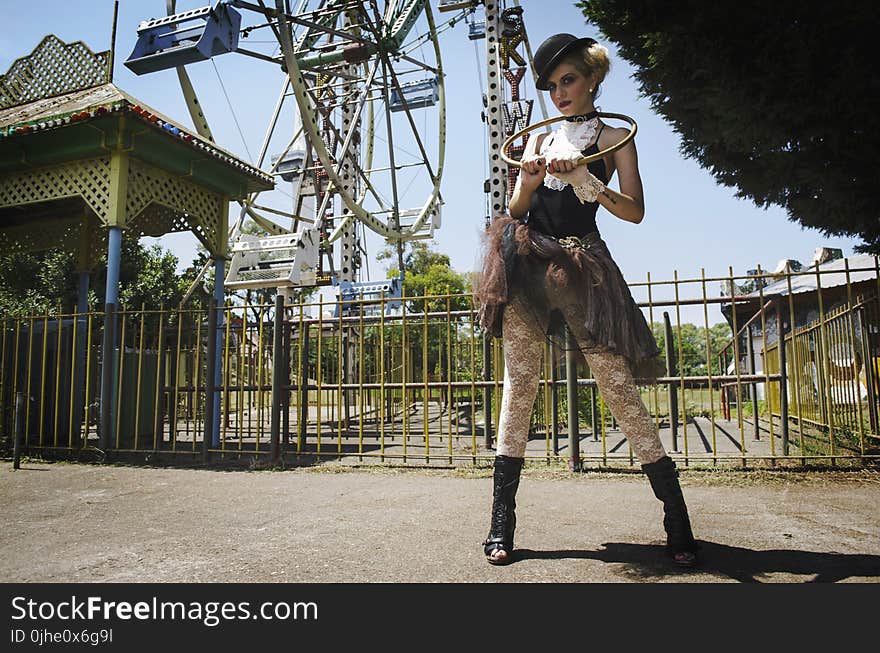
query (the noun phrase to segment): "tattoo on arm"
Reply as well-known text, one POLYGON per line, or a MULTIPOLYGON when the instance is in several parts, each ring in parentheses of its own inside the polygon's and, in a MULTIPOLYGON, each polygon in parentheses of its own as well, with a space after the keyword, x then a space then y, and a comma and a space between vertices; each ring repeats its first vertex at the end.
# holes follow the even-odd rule
POLYGON ((606 197, 611 203, 616 205, 617 201, 606 191, 602 191, 602 195, 606 197))

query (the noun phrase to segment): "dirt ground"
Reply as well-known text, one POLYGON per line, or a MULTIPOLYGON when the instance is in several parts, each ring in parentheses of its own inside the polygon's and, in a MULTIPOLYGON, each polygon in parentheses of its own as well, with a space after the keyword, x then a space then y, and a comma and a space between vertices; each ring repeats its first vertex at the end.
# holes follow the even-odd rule
POLYGON ((880 573, 880 473, 873 471, 765 472, 684 470, 681 476, 696 536, 702 542, 701 565, 697 570, 672 569, 664 554, 660 506, 642 474, 602 472, 575 474, 538 467, 526 469, 518 497, 517 562, 502 568, 486 564, 480 544, 488 528, 491 482, 488 468, 459 471, 381 467, 355 468, 332 463, 282 471, 226 471, 24 461, 17 471, 8 460, 0 462, 0 580, 7 582, 453 582, 598 583, 667 582, 732 583, 879 582, 880 573))

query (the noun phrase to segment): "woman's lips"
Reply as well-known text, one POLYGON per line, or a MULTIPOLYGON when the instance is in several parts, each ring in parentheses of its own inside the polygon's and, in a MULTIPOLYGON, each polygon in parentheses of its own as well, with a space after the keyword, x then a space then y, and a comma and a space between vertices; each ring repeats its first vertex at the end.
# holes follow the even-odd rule
POLYGON ((559 103, 559 107, 560 109, 566 107, 571 104, 571 101, 562 101, 559 103))

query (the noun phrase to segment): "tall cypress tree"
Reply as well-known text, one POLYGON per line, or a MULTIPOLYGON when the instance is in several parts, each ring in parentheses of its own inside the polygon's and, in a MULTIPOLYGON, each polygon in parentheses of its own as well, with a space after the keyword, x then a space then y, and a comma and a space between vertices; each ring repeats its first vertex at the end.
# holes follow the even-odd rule
POLYGON ((681 153, 696 160, 721 183, 736 189, 736 195, 765 207, 772 204, 784 207, 790 219, 830 236, 860 237, 859 251, 880 253, 880 62, 878 50, 880 19, 875 1, 851 0, 843 3, 814 0, 713 0, 583 0, 577 4, 586 16, 636 69, 635 78, 656 112, 670 122, 682 138, 681 153))

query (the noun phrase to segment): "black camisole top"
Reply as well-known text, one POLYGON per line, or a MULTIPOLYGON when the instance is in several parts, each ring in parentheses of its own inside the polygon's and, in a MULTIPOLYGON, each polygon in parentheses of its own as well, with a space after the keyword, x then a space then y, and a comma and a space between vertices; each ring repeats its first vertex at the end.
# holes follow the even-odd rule
MULTIPOLYGON (((592 232, 598 232, 596 217, 599 202, 581 203, 569 184, 559 192, 540 184, 532 196, 527 221, 528 225, 537 231, 555 237, 573 236, 583 237, 592 232)), ((589 171, 604 183, 608 182, 607 172, 604 160, 600 159, 587 164, 589 171)), ((582 151, 585 156, 598 152, 597 142, 582 151)))

